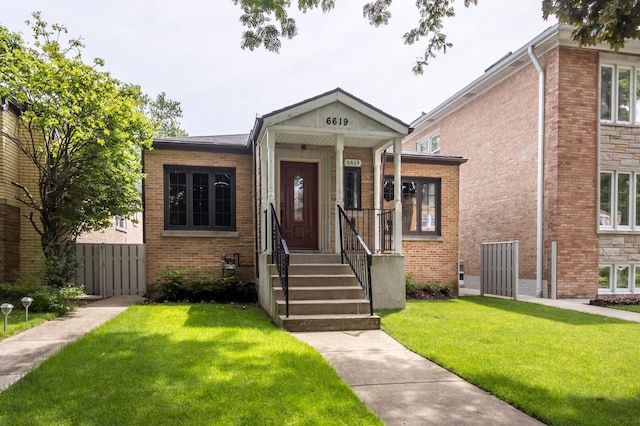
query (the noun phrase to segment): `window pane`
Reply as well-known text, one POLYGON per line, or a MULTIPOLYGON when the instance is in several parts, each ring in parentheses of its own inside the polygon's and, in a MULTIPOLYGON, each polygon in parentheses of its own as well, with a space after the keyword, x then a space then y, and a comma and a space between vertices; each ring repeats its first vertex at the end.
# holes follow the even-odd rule
POLYGON ((299 176, 295 176, 293 184, 294 192, 294 216, 293 220, 298 222, 303 221, 304 217, 303 215, 304 205, 304 181, 303 177, 299 176))
POLYGON ((600 118, 603 120, 612 120, 611 110, 612 104, 612 86, 613 68, 608 66, 603 66, 601 69, 601 86, 600 101, 601 107, 600 118))
MULTIPOLYGON (((394 200, 394 181, 388 179, 384 181, 383 188, 383 196, 385 203, 392 203, 394 200)), ((391 208, 393 208, 393 205, 391 205, 391 208)))
POLYGON ((418 205, 417 203, 416 182, 410 181, 402 182, 402 230, 411 232, 418 231, 417 211, 418 205))
POLYGON ((187 213, 186 194, 187 190, 186 179, 186 172, 171 171, 169 175, 169 225, 180 225, 187 226, 187 213))
POLYGON ((601 266, 599 269, 599 289, 604 289, 608 290, 611 289, 610 276, 610 266, 601 266))
POLYGON ((630 113, 631 77, 631 69, 620 68, 618 71, 618 95, 617 122, 630 122, 630 113))
POLYGON ((439 153, 440 151, 440 134, 435 134, 431 139, 431 152, 434 153, 439 153))
POLYGON ((601 227, 611 227, 613 226, 611 210, 612 202, 612 173, 608 172, 604 172, 600 174, 600 216, 599 222, 601 227))
POLYGON ((360 169, 345 169, 345 209, 355 210, 360 209, 360 169))
POLYGON ((630 269, 628 265, 617 265, 616 268, 616 289, 629 289, 629 269, 630 269))
POLYGON ((209 226, 209 173, 192 173, 192 204, 193 226, 209 226))
POLYGON ((214 177, 215 181, 215 227, 230 227, 232 224, 232 194, 231 189, 232 182, 230 173, 216 173, 214 177))
POLYGON ((617 225, 622 226, 629 226, 630 212, 630 174, 624 173, 618 173, 617 202, 617 225))
POLYGON ((421 218, 421 230, 424 232, 436 232, 437 215, 436 196, 436 183, 422 183, 421 218))
POLYGON ((634 293, 640 293, 640 265, 636 265, 634 266, 635 274, 634 289, 634 293))

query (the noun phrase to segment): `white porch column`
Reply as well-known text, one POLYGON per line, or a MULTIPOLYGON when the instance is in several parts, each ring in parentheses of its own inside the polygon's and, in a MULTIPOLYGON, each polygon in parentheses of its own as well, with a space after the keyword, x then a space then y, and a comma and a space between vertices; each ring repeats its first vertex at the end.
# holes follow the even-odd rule
MULTIPOLYGON (((271 253, 271 237, 272 233, 271 222, 271 215, 270 206, 272 203, 278 213, 278 206, 276 206, 275 187, 275 171, 276 167, 275 160, 275 133, 271 130, 267 130, 266 135, 267 158, 266 171, 267 180, 266 184, 267 192, 267 202, 266 206, 267 212, 267 223, 265 228, 267 233, 265 240, 269 242, 267 245, 267 253, 271 253)), ((264 171, 262 171, 262 175, 264 176, 264 171)))
MULTIPOLYGON (((383 150, 375 150, 373 153, 373 163, 374 185, 374 208, 377 212, 381 207, 381 178, 383 171, 381 168, 381 157, 383 150)), ((374 229, 376 230, 374 233, 374 245, 373 249, 377 252, 381 250, 380 232, 377 231, 381 229, 380 218, 378 214, 374 214, 374 229)))
POLYGON ((399 137, 394 140, 394 190, 395 206, 394 231, 393 235, 394 241, 394 251, 398 254, 402 254, 402 193, 401 170, 401 163, 402 141, 399 137))
MULTIPOLYGON (((344 135, 338 134, 336 138, 336 204, 344 208, 344 182, 343 184, 344 176, 343 170, 344 160, 344 135)), ((334 214, 336 218, 335 225, 335 239, 335 253, 340 253, 341 244, 340 239, 340 228, 339 217, 337 213, 337 208, 333 206, 334 210, 334 214)))

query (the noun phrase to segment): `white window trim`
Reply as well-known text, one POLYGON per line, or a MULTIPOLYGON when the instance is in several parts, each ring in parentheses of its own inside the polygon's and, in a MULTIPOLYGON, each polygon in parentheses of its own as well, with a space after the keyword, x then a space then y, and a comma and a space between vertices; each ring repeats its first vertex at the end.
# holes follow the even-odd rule
POLYGON ((127 220, 125 217, 121 216, 116 216, 114 217, 115 225, 115 229, 118 231, 126 232, 127 228, 127 220))
POLYGON ((439 143, 437 150, 434 150, 432 145, 433 141, 436 136, 438 137, 438 141, 440 142, 440 131, 439 129, 435 131, 420 139, 416 144, 416 150, 420 152, 431 154, 439 154, 441 150, 441 144, 439 143), (422 148, 426 145, 426 150, 422 148))
POLYGON ((640 268, 640 264, 636 263, 617 263, 613 264, 599 264, 598 268, 609 267, 609 288, 606 289, 602 288, 598 288, 598 295, 636 295, 640 294, 640 282, 636 282, 636 270, 640 268), (629 267, 629 279, 627 288, 618 288, 617 281, 617 276, 616 272, 618 267, 629 267))
POLYGON ((640 73, 640 62, 620 61, 609 58, 605 58, 600 63, 598 77, 598 115, 600 118, 602 77, 601 71, 604 66, 612 69, 612 81, 611 88, 612 92, 610 97, 611 107, 611 119, 600 119, 600 122, 608 124, 615 124, 636 126, 640 125, 640 111, 636 110, 637 99, 638 91, 636 86, 638 73, 640 73), (630 69, 630 114, 629 121, 618 121, 619 81, 618 77, 620 69, 630 69))
POLYGON ((640 171, 620 170, 601 170, 598 176, 598 231, 635 231, 640 232, 640 223, 635 223, 636 219, 636 205, 638 201, 637 192, 639 188, 637 187, 640 179, 640 171), (610 204, 611 216, 614 216, 618 210, 618 177, 621 173, 630 175, 629 204, 629 225, 617 225, 617 221, 616 217, 611 217, 611 226, 600 225, 600 214, 601 199, 602 195, 600 185, 600 175, 604 173, 610 174, 612 183, 610 204))

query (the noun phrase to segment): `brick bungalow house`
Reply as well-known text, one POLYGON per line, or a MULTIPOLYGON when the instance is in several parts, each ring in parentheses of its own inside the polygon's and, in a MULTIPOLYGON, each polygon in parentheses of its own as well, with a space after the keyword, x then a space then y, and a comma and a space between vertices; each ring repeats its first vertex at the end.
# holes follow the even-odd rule
POLYGON ((438 149, 440 153, 461 155, 470 161, 460 172, 460 259, 464 264, 466 281, 479 275, 481 242, 518 240, 520 244, 520 282, 534 294, 563 298, 595 297, 599 294, 640 294, 640 42, 634 39, 616 53, 605 46, 580 48, 570 38, 571 27, 556 25, 546 30, 517 51, 510 53, 486 70, 484 74, 412 124, 415 130, 404 139, 403 148, 429 152, 438 149))
MULTIPOLYGON (((401 141, 411 130, 408 125, 339 88, 258 117, 250 134, 156 139, 152 150, 144 151, 144 202, 147 281, 150 290, 161 278, 164 267, 197 268, 209 274, 222 275, 227 262, 233 259, 238 277, 257 282, 260 303, 275 321, 290 329, 368 328, 378 326, 371 316, 370 295, 353 288, 354 274, 348 266, 341 264, 341 246, 353 251, 357 245, 348 235, 348 223, 354 224, 372 253, 372 296, 374 308, 403 308, 405 301, 405 271, 412 273, 416 280, 458 284, 458 167, 467 160, 460 157, 401 151, 401 141), (292 255, 289 270, 290 318, 286 318, 285 287, 274 264, 274 250, 279 253, 278 225, 292 255), (340 209, 349 217, 345 222, 340 209)), ((354 254, 354 260, 362 260, 362 255, 354 254)))

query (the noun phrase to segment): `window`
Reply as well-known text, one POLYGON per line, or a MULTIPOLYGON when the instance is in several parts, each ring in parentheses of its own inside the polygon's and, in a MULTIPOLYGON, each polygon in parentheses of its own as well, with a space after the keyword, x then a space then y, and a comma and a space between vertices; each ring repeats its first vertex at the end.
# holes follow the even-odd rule
POLYGON ((361 210, 361 168, 347 167, 344 171, 344 202, 345 210, 361 210))
POLYGON ((603 64, 600 69, 600 117, 602 121, 624 124, 631 124, 640 125, 640 66, 636 67, 628 64, 603 64))
MULTIPOLYGON (((402 178, 402 233, 440 235, 440 218, 441 214, 440 199, 440 179, 426 178, 402 178)), ((394 186, 392 178, 386 178, 384 184, 384 198, 385 202, 389 203, 393 202, 394 186)), ((393 208, 390 204, 388 207, 393 208)))
POLYGON ((432 154, 440 154, 440 134, 439 130, 431 134, 418 141, 417 146, 417 151, 432 154))
POLYGON ((121 216, 115 216, 115 229, 119 231, 123 231, 126 232, 127 226, 127 221, 125 217, 121 216))
POLYGON ((599 228, 602 230, 628 230, 640 231, 640 172, 618 171, 602 171, 600 174, 600 199, 599 228))
POLYGON ((613 264, 609 265, 599 265, 599 277, 598 288, 600 294, 640 294, 640 264, 613 264))
POLYGON ((165 229, 184 230, 235 230, 235 168, 216 168, 173 166, 165 166, 164 173, 165 199, 165 229))

